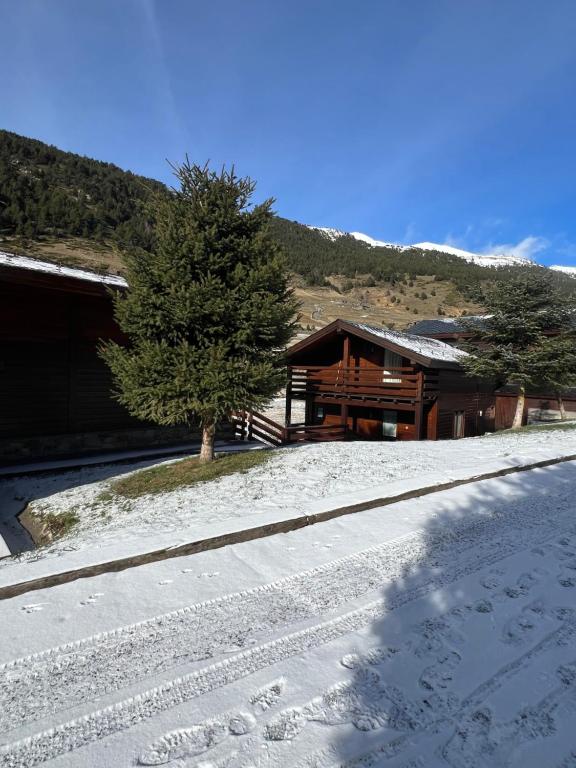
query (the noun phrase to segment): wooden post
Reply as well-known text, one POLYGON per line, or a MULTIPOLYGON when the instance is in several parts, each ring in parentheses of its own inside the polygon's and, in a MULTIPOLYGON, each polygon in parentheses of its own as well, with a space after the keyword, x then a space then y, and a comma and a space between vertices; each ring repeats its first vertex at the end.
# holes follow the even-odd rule
MULTIPOLYGON (((349 334, 345 334, 343 344, 342 366, 343 370, 342 374, 343 380, 343 389, 347 395, 347 385, 350 379, 348 368, 350 367, 350 338, 349 334)), ((341 404, 340 413, 340 418, 342 426, 346 426, 348 421, 348 405, 341 404)))
POLYGON ((430 425, 430 429, 426 432, 426 438, 430 440, 438 440, 438 402, 436 399, 430 409, 428 417, 427 426, 430 425))
POLYGON ((422 440, 423 411, 424 405, 423 400, 424 374, 422 370, 418 371, 417 384, 417 399, 415 405, 415 436, 416 440, 422 440))
POLYGON ((285 415, 285 425, 286 427, 290 426, 291 420, 291 410, 292 388, 292 368, 288 366, 288 375, 286 387, 285 415))
POLYGON ((350 338, 348 334, 345 334, 343 342, 343 351, 342 364, 344 368, 349 367, 350 363, 350 338))
POLYGON ((251 441, 253 434, 252 429, 252 425, 253 415, 251 411, 248 413, 248 417, 247 419, 248 423, 247 432, 247 439, 251 441))

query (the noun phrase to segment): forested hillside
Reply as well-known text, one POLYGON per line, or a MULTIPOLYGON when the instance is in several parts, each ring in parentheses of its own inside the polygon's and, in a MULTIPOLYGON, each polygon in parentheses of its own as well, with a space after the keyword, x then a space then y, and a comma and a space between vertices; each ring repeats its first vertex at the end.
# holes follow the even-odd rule
POLYGON ((151 246, 151 232, 144 209, 145 203, 153 193, 164 193, 167 189, 159 182, 134 175, 112 164, 98 161, 63 151, 36 140, 28 139, 6 131, 0 131, 0 233, 5 236, 16 236, 25 241, 43 237, 80 237, 102 242, 110 238, 124 247, 131 244, 147 248, 151 246))
MULTIPOLYGON (((321 284, 326 276, 337 273, 352 279, 356 274, 369 275, 377 282, 399 281, 405 276, 434 276, 439 280, 450 280, 460 290, 470 297, 475 296, 482 281, 497 279, 504 281, 526 269, 540 269, 536 266, 487 268, 441 252, 412 248, 399 250, 393 247, 372 247, 350 236, 343 236, 333 240, 321 232, 278 217, 273 225, 277 239, 284 245, 294 271, 305 277, 310 284, 321 284)), ((570 286, 563 278, 558 284, 570 286)))
MULTIPOLYGON (((123 170, 114 165, 62 151, 52 146, 5 131, 0 131, 0 248, 26 253, 64 262, 86 264, 92 268, 122 270, 122 252, 129 248, 153 249, 154 229, 147 205, 153 195, 170 193, 162 183, 123 170)), ((523 269, 540 269, 536 267, 507 267, 489 269, 440 252, 370 246, 349 236, 332 240, 321 232, 277 216, 273 225, 273 234, 284 250, 288 266, 295 274, 295 283, 307 305, 304 314, 310 324, 332 315, 324 309, 337 309, 342 316, 370 318, 384 323, 389 315, 397 325, 407 324, 414 314, 457 314, 478 309, 482 284, 495 279, 506 280, 523 269)), ((562 290, 575 290, 574 280, 557 271, 552 278, 562 290)))

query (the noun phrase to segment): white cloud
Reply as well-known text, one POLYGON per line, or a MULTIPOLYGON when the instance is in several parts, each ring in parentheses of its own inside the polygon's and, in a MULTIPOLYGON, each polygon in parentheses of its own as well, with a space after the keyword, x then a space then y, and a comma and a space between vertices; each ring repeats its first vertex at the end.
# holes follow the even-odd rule
POLYGON ((533 259, 536 255, 549 247, 550 243, 546 238, 538 236, 529 235, 521 240, 516 244, 512 243, 490 244, 483 248, 481 252, 485 254, 502 254, 515 256, 527 259, 533 259))

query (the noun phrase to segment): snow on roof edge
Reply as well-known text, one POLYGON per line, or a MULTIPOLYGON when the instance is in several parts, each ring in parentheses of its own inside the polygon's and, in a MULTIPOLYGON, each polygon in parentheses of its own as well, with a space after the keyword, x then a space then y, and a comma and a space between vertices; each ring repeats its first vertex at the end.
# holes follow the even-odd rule
POLYGON ((117 275, 107 274, 101 274, 85 269, 60 265, 56 263, 8 253, 0 250, 0 267, 4 266, 27 270, 98 283, 124 288, 128 287, 127 281, 123 278, 117 275))
POLYGON ((412 335, 388 329, 350 321, 346 321, 351 325, 379 337, 387 340, 407 350, 432 360, 440 362, 451 362, 458 363, 462 358, 467 357, 468 353, 439 340, 413 334, 412 335))

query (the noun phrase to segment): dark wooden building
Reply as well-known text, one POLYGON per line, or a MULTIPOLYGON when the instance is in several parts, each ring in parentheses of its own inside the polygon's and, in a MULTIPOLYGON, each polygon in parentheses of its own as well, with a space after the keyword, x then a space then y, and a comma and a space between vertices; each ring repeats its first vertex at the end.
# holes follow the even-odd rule
POLYGON ((459 362, 466 353, 441 341, 342 320, 337 320, 288 349, 288 383, 286 397, 286 422, 290 425, 293 400, 305 402, 305 424, 336 437, 339 430, 362 439, 389 440, 449 439, 477 435, 494 429, 495 395, 489 383, 465 376, 459 362))
POLYGON ((0 462, 7 464, 27 458, 51 457, 176 442, 189 436, 189 430, 160 429, 132 418, 113 398, 111 373, 96 352, 100 339, 113 339, 122 342, 123 337, 113 318, 112 291, 126 289, 126 282, 118 276, 101 275, 85 270, 59 266, 29 258, 0 253, 0 462))
MULTIPOLYGON (((472 335, 469 326, 469 322, 481 326, 484 320, 483 316, 465 317, 466 324, 460 318, 442 318, 419 321, 409 328, 408 333, 442 341, 456 348, 460 348, 472 335)), ((530 388, 526 395, 523 423, 540 423, 560 420, 560 409, 556 393, 540 388, 530 388)), ((495 430, 511 428, 514 418, 518 393, 515 387, 511 385, 495 389, 495 430)), ((563 394, 563 404, 569 418, 576 418, 576 389, 568 389, 563 394)), ((555 333, 551 329, 550 334, 555 333)))

